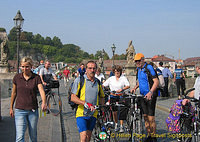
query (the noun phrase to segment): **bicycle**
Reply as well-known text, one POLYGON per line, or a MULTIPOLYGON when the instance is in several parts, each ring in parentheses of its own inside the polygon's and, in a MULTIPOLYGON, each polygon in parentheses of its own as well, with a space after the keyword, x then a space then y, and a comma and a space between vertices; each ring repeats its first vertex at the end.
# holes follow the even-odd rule
MULTIPOLYGON (((62 102, 59 94, 59 85, 57 83, 60 83, 57 81, 57 83, 53 82, 52 84, 51 83, 47 83, 47 85, 46 85, 44 90, 45 90, 46 100, 47 100, 47 113, 49 113, 50 112, 53 116, 56 116, 60 114, 62 108, 62 102), (58 93, 56 93, 52 91, 53 88, 58 88, 58 93), (54 85, 53 83, 55 83, 54 85)), ((42 101, 39 102, 41 104, 42 101)))
POLYGON ((114 105, 119 107, 121 106, 125 106, 122 104, 111 103, 113 104, 101 105, 95 106, 95 108, 98 112, 96 124, 94 129, 93 130, 92 136, 94 140, 94 142, 119 142, 119 139, 116 137, 111 135, 114 134, 114 122, 109 120, 108 113, 105 112, 109 112, 110 107, 114 105), (106 137, 105 140, 102 140, 99 135, 101 131, 106 133, 106 137), (103 112, 102 110, 103 107, 103 112))
POLYGON ((189 134, 189 136, 187 137, 182 137, 178 139, 178 141, 187 142, 191 142, 191 141, 195 142, 199 142, 200 140, 200 124, 199 119, 200 121, 199 116, 199 100, 195 99, 196 98, 191 98, 187 96, 186 95, 190 92, 194 90, 194 88, 193 88, 186 91, 185 96, 185 98, 191 100, 189 101, 193 102, 195 107, 194 112, 194 116, 190 114, 192 113, 188 112, 190 111, 192 110, 187 110, 189 111, 187 112, 184 111, 180 118, 180 129, 181 127, 180 133, 183 134, 189 134), (192 122, 193 116, 194 118, 193 124, 192 122))
POLYGON ((139 100, 144 97, 143 95, 139 95, 130 93, 131 92, 126 92, 125 94, 125 98, 128 99, 130 99, 130 106, 127 117, 127 129, 131 135, 130 141, 131 140, 133 142, 137 142, 142 141, 142 138, 139 137, 139 135, 143 134, 143 129, 142 114, 141 110, 139 106, 139 100))

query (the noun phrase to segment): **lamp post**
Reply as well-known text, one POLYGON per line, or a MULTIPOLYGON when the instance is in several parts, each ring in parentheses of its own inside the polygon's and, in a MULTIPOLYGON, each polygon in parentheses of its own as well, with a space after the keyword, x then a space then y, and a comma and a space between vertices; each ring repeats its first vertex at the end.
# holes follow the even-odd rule
POLYGON ((114 66, 114 56, 115 50, 116 48, 114 44, 113 44, 111 48, 113 53, 113 61, 112 66, 114 66))
POLYGON ((19 73, 19 51, 20 41, 20 37, 21 29, 23 25, 24 19, 21 14, 20 10, 18 10, 17 14, 14 18, 13 21, 14 19, 15 26, 17 33, 17 73, 19 73))

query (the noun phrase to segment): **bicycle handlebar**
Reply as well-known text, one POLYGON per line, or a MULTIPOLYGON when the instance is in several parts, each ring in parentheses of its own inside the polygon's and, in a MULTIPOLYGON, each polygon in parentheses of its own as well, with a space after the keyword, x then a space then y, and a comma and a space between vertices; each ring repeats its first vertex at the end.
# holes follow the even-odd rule
POLYGON ((143 98, 144 96, 144 95, 133 93, 132 94, 129 90, 129 92, 127 92, 124 94, 129 96, 124 98, 129 98, 133 97, 137 98, 135 97, 139 98, 143 98))
POLYGON ((126 105, 115 103, 111 103, 113 104, 108 104, 95 106, 93 107, 98 110, 98 109, 110 106, 114 105, 117 106, 121 107, 119 106, 124 107, 126 105))
POLYGON ((184 95, 186 97, 188 93, 189 93, 194 90, 196 89, 194 88, 190 88, 192 89, 188 89, 184 95))

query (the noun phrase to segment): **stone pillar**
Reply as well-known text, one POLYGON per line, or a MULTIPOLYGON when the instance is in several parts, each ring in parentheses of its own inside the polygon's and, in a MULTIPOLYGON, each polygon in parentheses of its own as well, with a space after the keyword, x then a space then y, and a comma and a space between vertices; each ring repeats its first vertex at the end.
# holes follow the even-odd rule
POLYGON ((133 89, 135 87, 136 83, 136 76, 126 76, 130 84, 130 89, 133 89))
POLYGON ((0 73, 8 73, 9 71, 8 64, 0 64, 0 73))
POLYGON ((131 64, 129 64, 125 66, 125 73, 128 80, 129 80, 131 90, 136 84, 136 68, 135 64, 129 65, 131 64))
POLYGON ((0 122, 2 120, 1 111, 1 85, 0 88, 0 122))

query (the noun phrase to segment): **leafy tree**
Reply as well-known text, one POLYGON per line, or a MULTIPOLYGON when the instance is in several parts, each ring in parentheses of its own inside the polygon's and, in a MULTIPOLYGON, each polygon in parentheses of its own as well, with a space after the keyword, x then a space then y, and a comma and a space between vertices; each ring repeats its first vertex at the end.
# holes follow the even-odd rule
POLYGON ((89 53, 85 52, 83 54, 83 58, 87 58, 85 59, 89 58, 89 53))
POLYGON ((101 57, 102 51, 98 50, 97 52, 96 50, 95 58, 96 60, 100 59, 98 58, 101 57))
MULTIPOLYGON (((115 54, 114 57, 115 60, 126 60, 126 55, 124 54, 120 54, 122 55, 115 54)), ((113 57, 112 58, 113 60, 113 57)))
POLYGON ((16 58, 17 55, 15 54, 17 53, 16 46, 16 42, 14 41, 10 41, 8 42, 9 54, 8 59, 11 60, 17 59, 16 58))
POLYGON ((104 56, 104 60, 109 60, 109 57, 107 53, 105 52, 104 56))
POLYGON ((53 43, 50 36, 49 38, 48 35, 45 39, 45 43, 46 45, 50 45, 53 46, 53 43))
POLYGON ((89 57, 89 59, 95 59, 94 55, 92 54, 90 54, 89 57))
POLYGON ((6 29, 5 28, 1 28, 0 26, 0 32, 6 32, 6 29))
POLYGON ((62 47, 62 43, 60 39, 58 37, 54 36, 52 41, 54 46, 61 48, 62 47))
POLYGON ((11 29, 9 34, 8 35, 8 39, 11 41, 17 41, 17 32, 15 27, 11 29))
POLYGON ((23 41, 27 41, 27 40, 26 36, 24 32, 22 32, 20 36, 20 40, 23 41))
POLYGON ((35 34, 37 35, 34 35, 33 39, 33 43, 38 44, 44 44, 44 37, 43 37, 39 34, 35 34))
MULTIPOLYGON (((97 60, 98 59, 100 59, 98 58, 102 56, 102 51, 100 50, 98 51, 97 51, 94 58, 97 60)), ((109 58, 108 54, 105 52, 104 57, 103 56, 104 60, 108 60, 109 58)))
POLYGON ((33 43, 33 37, 34 37, 32 32, 27 32, 25 31, 23 32, 25 36, 27 41, 29 41, 29 43, 33 43))

